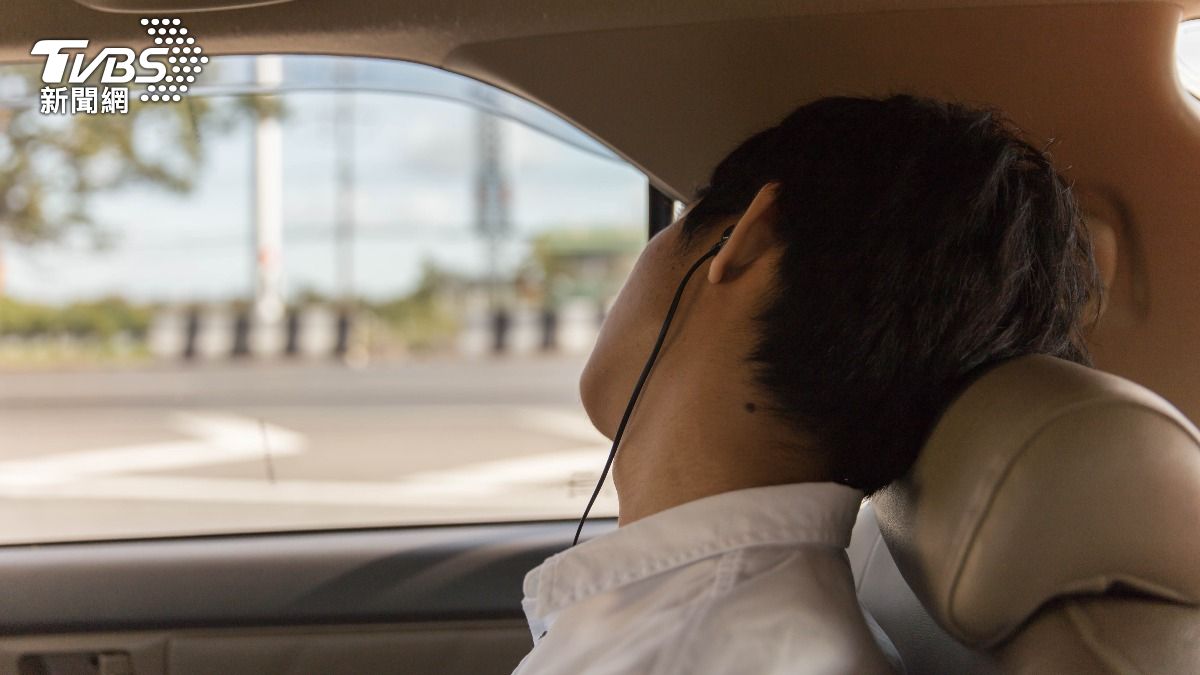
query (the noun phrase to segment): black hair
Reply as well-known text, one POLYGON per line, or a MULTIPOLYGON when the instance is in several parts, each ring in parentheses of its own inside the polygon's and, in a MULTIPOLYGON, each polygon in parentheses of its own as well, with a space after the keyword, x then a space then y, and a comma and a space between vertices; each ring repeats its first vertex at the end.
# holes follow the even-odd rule
POLYGON ((1082 333, 1089 302, 1099 307, 1100 284, 1089 239, 1072 192, 1044 152, 1034 147, 998 111, 909 96, 880 99, 840 97, 822 99, 798 108, 779 124, 749 138, 718 164, 681 224, 686 242, 713 225, 742 213, 764 184, 778 182, 776 230, 783 247, 772 290, 757 310, 758 342, 748 357, 770 412, 790 421, 830 457, 838 481, 871 493, 907 472, 940 412, 973 375, 997 362, 1027 354, 1048 354, 1086 365, 1091 363, 1082 333))

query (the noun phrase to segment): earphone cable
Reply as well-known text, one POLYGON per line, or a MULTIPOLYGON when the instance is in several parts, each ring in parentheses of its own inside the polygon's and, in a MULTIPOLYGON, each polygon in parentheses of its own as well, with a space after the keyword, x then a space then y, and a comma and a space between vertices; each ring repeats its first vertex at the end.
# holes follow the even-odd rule
POLYGON ((717 253, 728 239, 732 228, 723 234, 720 241, 694 263, 685 274, 678 286, 650 355, 637 381, 614 437, 612 446, 599 479, 580 520, 571 546, 578 544, 585 522, 602 488, 613 463, 622 437, 640 394, 646 382, 665 340, 669 328, 690 278, 702 264, 717 253))

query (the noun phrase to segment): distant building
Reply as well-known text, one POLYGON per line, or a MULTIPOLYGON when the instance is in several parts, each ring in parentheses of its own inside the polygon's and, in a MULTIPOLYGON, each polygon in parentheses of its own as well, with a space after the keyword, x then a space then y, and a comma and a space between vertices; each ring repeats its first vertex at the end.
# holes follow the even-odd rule
POLYGON ((494 290, 482 279, 459 288, 459 314, 462 318, 459 346, 461 353, 476 355, 491 353, 521 354, 541 351, 586 352, 594 341, 604 312, 622 285, 645 242, 644 235, 636 228, 596 228, 550 230, 532 239, 530 255, 510 279, 494 290), (499 306, 491 307, 489 298, 496 298, 499 306))
POLYGON ((620 288, 645 243, 645 234, 637 228, 597 228, 554 230, 539 235, 532 242, 531 262, 540 277, 543 306, 556 307, 570 299, 588 299, 606 307, 620 288))

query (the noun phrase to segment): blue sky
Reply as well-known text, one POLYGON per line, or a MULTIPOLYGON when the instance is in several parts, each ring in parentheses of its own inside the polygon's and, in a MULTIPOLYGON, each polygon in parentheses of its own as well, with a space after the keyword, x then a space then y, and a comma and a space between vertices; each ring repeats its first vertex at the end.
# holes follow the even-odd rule
MULTIPOLYGON (((205 141, 205 158, 192 193, 182 196, 147 186, 104 194, 92 201, 92 212, 111 244, 98 251, 83 234, 35 248, 6 247, 7 293, 20 299, 57 302, 117 294, 134 299, 175 302, 216 301, 249 295, 252 272, 252 127, 248 123, 205 141)), ((408 291, 424 258, 465 273, 481 273, 484 260, 482 243, 472 234, 475 110, 464 103, 426 96, 371 91, 354 93, 357 228, 355 285, 360 294, 380 299, 408 291)), ((522 258, 529 237, 546 229, 599 226, 646 229, 646 181, 643 175, 623 162, 587 151, 595 144, 544 113, 506 95, 494 94, 499 106, 585 148, 578 147, 514 121, 502 119, 503 163, 510 181, 513 240, 504 257, 510 265, 522 258)), ((334 102, 348 93, 318 90, 332 82, 332 57, 288 57, 284 83, 312 85, 317 90, 288 93, 283 135, 284 193, 284 262, 287 291, 334 291, 335 147, 333 128, 334 102)), ((356 59, 355 81, 370 89, 418 89, 453 96, 480 89, 481 84, 434 69, 410 64, 356 59)), ((245 81, 250 71, 247 57, 216 58, 201 83, 217 94, 223 85, 245 81)))

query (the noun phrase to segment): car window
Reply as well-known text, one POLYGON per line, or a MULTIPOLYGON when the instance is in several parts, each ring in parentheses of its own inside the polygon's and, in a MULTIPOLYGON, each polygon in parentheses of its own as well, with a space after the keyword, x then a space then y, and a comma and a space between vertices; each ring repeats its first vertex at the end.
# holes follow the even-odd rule
POLYGON ((1200 99, 1200 21, 1191 21, 1182 24, 1179 30, 1176 47, 1177 55, 1178 70, 1182 84, 1192 95, 1200 99))
MULTIPOLYGON (((578 517, 603 463, 608 443, 589 423, 578 402, 577 377, 604 314, 647 236, 647 178, 556 116, 510 94, 434 68, 385 60, 320 56, 205 56, 180 61, 170 89, 130 86, 124 113, 105 87, 46 91, 39 63, 0 67, 0 468, 0 543, 578 517)), ((609 487, 594 513, 615 515, 615 496, 609 487)))

